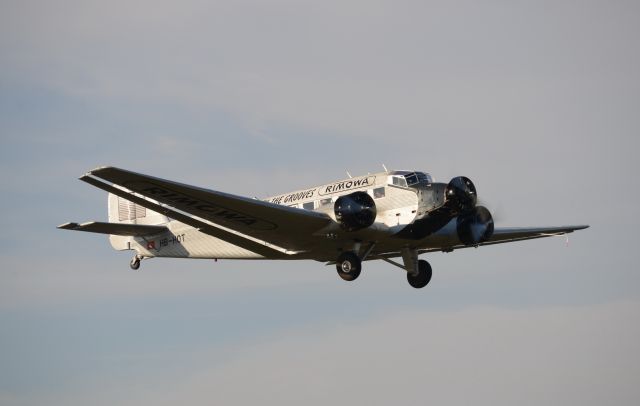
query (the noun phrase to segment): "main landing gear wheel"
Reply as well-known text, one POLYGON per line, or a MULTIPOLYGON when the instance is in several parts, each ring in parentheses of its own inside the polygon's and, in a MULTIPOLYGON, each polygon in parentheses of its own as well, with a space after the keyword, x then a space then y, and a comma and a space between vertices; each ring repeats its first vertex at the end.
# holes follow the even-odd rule
POLYGON ((133 257, 130 263, 130 268, 133 270, 138 270, 140 266, 140 264, 141 258, 137 255, 133 257))
POLYGON ((431 279, 432 275, 432 269, 430 265, 427 261, 423 260, 418 260, 418 271, 415 275, 410 272, 407 273, 407 280, 411 286, 417 289, 425 287, 431 279))
POLYGON ((339 275, 343 280, 348 281, 352 281, 356 279, 360 274, 361 270, 361 262, 357 255, 351 252, 343 252, 338 258, 336 264, 336 268, 339 275))

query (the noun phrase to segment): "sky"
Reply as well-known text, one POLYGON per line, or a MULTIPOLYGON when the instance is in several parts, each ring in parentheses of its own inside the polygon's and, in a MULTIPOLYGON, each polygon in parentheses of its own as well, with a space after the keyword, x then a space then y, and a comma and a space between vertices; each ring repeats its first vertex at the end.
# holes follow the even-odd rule
POLYGON ((640 278, 635 257, 640 190, 637 179, 640 124, 640 3, 633 1, 296 1, 288 0, 180 1, 1 1, 0 6, 0 390, 1 405, 282 404, 452 404, 504 405, 527 404, 636 405, 640 399, 640 278), (425 289, 413 290, 400 270, 385 263, 367 262, 357 282, 340 281, 333 267, 311 261, 224 261, 157 259, 143 262, 140 272, 129 270, 130 252, 113 252, 104 236, 56 230, 66 221, 107 220, 106 194, 76 179, 99 165, 113 165, 151 175, 241 195, 265 197, 382 169, 388 168, 424 170, 442 182, 460 174, 471 178, 499 226, 591 225, 571 236, 427 255, 435 274, 425 289))

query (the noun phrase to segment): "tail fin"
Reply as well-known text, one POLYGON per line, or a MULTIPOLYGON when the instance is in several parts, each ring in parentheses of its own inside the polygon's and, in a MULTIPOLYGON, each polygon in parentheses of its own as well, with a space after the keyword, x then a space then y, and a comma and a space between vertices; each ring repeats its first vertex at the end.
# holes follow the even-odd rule
MULTIPOLYGON (((163 225, 169 222, 168 218, 161 214, 143 207, 113 194, 109 193, 108 198, 108 215, 109 223, 122 224, 153 225, 163 225)), ((119 235, 110 235, 109 239, 113 248, 117 250, 126 250, 131 249, 131 243, 134 237, 119 235)))

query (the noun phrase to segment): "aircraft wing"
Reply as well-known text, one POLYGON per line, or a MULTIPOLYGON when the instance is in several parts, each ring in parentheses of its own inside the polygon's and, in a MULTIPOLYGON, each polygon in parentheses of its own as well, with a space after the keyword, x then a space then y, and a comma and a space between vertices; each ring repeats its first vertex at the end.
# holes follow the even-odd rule
MULTIPOLYGON (((91 171, 79 179, 124 198, 198 228, 204 232, 258 253, 257 248, 272 244, 288 251, 305 251, 311 249, 318 241, 311 235, 330 224, 333 220, 325 214, 279 205, 263 201, 197 187, 132 172, 113 167, 103 167, 91 171), (211 223, 222 228, 212 227, 211 223), (259 240, 252 243, 251 239, 259 240)), ((268 249, 266 257, 274 257, 272 249, 268 249)))
POLYGON ((491 238, 481 245, 490 245, 502 243, 526 240, 540 238, 564 235, 574 231, 588 228, 588 225, 575 225, 571 226, 549 227, 527 228, 496 228, 491 238))
MULTIPOLYGON (((578 230, 584 229, 590 227, 587 225, 574 225, 572 226, 546 227, 528 228, 495 228, 492 237, 488 240, 478 245, 482 246, 491 245, 512 242, 563 235, 578 230)), ((441 251, 445 251, 452 249, 468 248, 473 246, 467 246, 460 244, 443 250, 442 248, 435 248, 423 250, 420 250, 420 253, 424 253, 441 251)))

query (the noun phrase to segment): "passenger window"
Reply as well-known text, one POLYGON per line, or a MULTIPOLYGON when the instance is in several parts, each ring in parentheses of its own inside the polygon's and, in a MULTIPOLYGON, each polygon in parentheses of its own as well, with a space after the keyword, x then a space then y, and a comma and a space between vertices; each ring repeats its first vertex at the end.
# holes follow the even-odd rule
POLYGON ((326 207, 331 205, 332 201, 332 199, 331 198, 328 198, 320 200, 320 207, 326 207))
POLYGON ((374 199, 385 197, 385 189, 384 187, 380 187, 373 190, 373 195, 374 199))
POLYGON ((303 209, 309 210, 313 210, 314 208, 314 202, 308 202, 303 204, 303 209))

